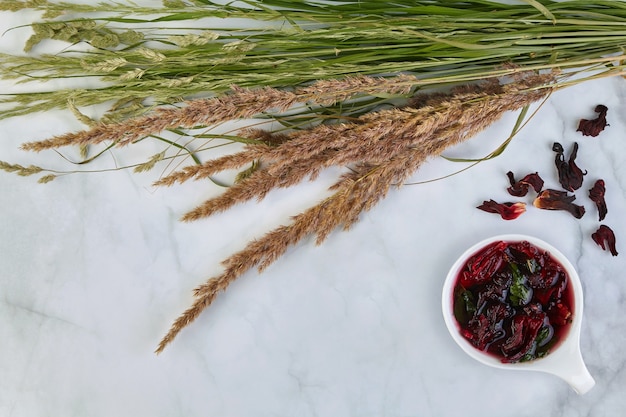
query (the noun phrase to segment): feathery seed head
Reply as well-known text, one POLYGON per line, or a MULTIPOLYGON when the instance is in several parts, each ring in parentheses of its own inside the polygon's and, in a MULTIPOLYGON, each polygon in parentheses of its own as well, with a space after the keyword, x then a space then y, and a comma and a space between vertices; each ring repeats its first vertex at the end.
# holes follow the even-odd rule
POLYGON ((116 57, 104 61, 93 63, 82 60, 80 65, 87 71, 92 72, 103 73, 107 73, 112 72, 121 67, 127 64, 126 58, 120 57, 116 57))
POLYGON ((163 61, 166 60, 166 56, 162 53, 158 51, 144 47, 140 47, 136 49, 137 53, 152 62, 158 63, 163 61))

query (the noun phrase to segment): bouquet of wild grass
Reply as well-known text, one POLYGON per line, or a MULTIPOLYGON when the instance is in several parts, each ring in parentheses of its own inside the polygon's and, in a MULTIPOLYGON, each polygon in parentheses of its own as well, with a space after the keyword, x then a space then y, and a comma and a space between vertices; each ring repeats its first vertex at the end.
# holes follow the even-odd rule
MULTIPOLYGON (((162 161, 191 162, 158 178, 155 185, 168 186, 189 180, 212 179, 218 172, 239 171, 231 187, 182 216, 185 222, 203 218, 251 199, 261 199, 271 191, 313 179, 326 168, 346 167, 326 199, 293 217, 291 223, 269 232, 225 260, 223 272, 195 289, 193 304, 177 319, 159 345, 158 353, 234 280, 256 266, 260 271, 284 254, 288 247, 313 234, 319 244, 336 228, 350 229, 362 213, 384 198, 392 187, 401 186, 422 163, 453 145, 470 138, 509 111, 521 111, 514 133, 520 128, 530 104, 546 98, 551 91, 591 78, 622 75, 626 32, 626 4, 619 1, 578 2, 525 1, 512 5, 480 0, 451 2, 399 0, 390 4, 373 1, 252 1, 222 5, 206 0, 167 0, 158 8, 119 3, 88 5, 37 0, 4 0, 0 10, 17 12, 26 8, 43 11, 42 21, 32 24, 24 55, 0 55, 1 75, 21 83, 36 81, 93 79, 89 88, 60 88, 4 95, 0 117, 13 117, 58 108, 67 108, 90 127, 81 131, 23 144, 24 150, 41 151, 73 145, 80 146, 84 163, 99 157, 103 152, 151 138, 163 143, 163 151, 134 166, 136 171, 146 171, 162 161), (227 121, 256 119, 231 133, 216 134, 210 129, 227 121), (217 142, 239 144, 234 152, 215 157, 205 155, 217 142), (86 118, 84 108, 103 104, 109 107, 97 119, 86 118), (42 54, 43 44, 54 47, 61 41, 64 47, 56 54, 42 54)), ((41 183, 71 172, 0 162, 0 168, 23 175, 42 174, 41 183)), ((499 154, 511 137, 488 157, 499 154)))

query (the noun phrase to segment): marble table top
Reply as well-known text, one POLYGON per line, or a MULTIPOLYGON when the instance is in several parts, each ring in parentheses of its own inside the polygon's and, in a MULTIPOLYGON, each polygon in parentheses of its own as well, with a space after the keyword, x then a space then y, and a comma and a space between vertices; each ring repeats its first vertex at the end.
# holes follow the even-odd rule
MULTIPOLYGON (((394 189, 349 232, 335 231, 321 247, 308 238, 259 275, 255 270, 242 276, 158 357, 153 351, 173 320, 192 302, 192 289, 220 271, 220 261, 323 197, 334 175, 321 175, 320 180, 270 194, 264 201, 248 203, 206 220, 181 224, 180 215, 221 190, 207 181, 157 189, 151 185, 162 171, 135 174, 129 170, 67 175, 41 185, 36 178, 0 172, 0 415, 11 417, 60 416, 120 417, 223 416, 537 416, 616 416, 626 407, 626 321, 622 318, 626 299, 626 99, 626 81, 618 77, 582 83, 554 93, 501 156, 447 178, 394 189), (582 355, 597 385, 585 395, 578 395, 562 380, 544 373, 512 372, 486 367, 466 355, 448 334, 441 313, 441 286, 450 266, 465 249, 483 238, 502 233, 521 233, 539 237, 561 250, 575 266, 581 278, 585 295, 581 343, 582 355), (528 203, 527 213, 510 222, 475 208, 485 200, 509 200, 507 170, 520 175, 539 171, 549 188, 558 186, 551 145, 558 140, 568 152, 575 141, 580 145, 577 163, 588 172, 576 200, 588 210, 580 221, 565 212, 532 208, 532 196, 520 199, 528 203), (599 178, 606 182, 608 214, 603 223, 615 230, 619 255, 615 258, 595 244, 590 236, 601 223, 586 191, 599 178), (583 137, 576 129, 580 118, 593 118, 596 104, 607 105, 609 126, 597 137, 583 137)), ((67 111, 57 111, 0 121, 0 161, 68 168, 68 164, 55 152, 32 154, 19 150, 19 144, 84 127, 67 111)), ((509 135, 518 115, 511 112, 483 133, 445 154, 460 157, 481 157, 494 149, 509 135)), ((468 165, 435 158, 413 176, 411 183, 444 177, 468 165)), ((94 170, 112 168, 146 151, 132 148, 94 163, 94 170)), ((0 38, 1 51, 19 52, 25 33, 12 31, 0 38)), ((0 14, 0 32, 17 23, 0 14)), ((22 88, 3 81, 0 85, 4 94, 22 88)))

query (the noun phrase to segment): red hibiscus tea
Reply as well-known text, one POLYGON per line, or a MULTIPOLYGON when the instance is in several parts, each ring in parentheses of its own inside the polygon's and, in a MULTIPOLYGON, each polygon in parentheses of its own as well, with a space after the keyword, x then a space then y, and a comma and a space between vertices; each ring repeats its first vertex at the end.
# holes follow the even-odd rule
POLYGON ((546 251, 526 241, 512 242, 498 241, 488 245, 472 255, 462 267, 454 284, 453 301, 454 315, 459 326, 461 335, 475 347, 497 357, 505 364, 532 360, 546 356, 565 337, 571 325, 574 308, 574 296, 566 269, 546 251))

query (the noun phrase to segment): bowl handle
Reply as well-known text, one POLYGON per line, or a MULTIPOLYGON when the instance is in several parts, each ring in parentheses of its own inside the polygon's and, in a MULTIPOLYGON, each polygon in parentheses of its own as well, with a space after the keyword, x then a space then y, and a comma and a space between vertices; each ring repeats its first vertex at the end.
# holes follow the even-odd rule
POLYGON ((589 372, 584 362, 580 351, 578 350, 577 355, 568 361, 567 366, 563 366, 547 370, 546 371, 562 379, 566 382, 573 388, 575 392, 581 395, 586 393, 592 389, 595 385, 595 381, 589 372))

